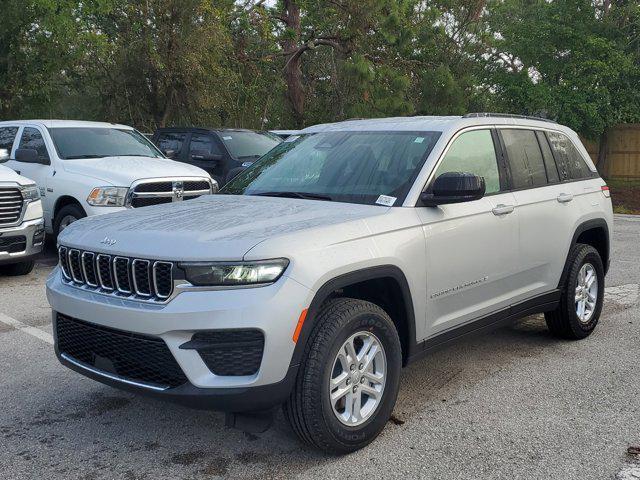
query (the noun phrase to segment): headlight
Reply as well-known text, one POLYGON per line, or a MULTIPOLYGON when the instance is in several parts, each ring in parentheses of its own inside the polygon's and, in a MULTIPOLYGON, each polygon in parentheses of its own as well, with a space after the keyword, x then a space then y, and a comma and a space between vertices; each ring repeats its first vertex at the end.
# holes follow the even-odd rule
POLYGON ((283 273, 289 263, 286 258, 261 261, 235 262, 190 263, 183 263, 179 265, 185 272, 186 279, 192 284, 198 286, 230 286, 253 285, 263 284, 275 282, 283 273))
POLYGON ((34 201, 40 199, 40 193, 38 188, 35 184, 32 184, 21 187, 21 191, 24 201, 34 201))
POLYGON ((96 187, 91 192, 87 198, 87 203, 92 206, 107 206, 109 207, 124 206, 126 197, 128 191, 128 187, 96 187))

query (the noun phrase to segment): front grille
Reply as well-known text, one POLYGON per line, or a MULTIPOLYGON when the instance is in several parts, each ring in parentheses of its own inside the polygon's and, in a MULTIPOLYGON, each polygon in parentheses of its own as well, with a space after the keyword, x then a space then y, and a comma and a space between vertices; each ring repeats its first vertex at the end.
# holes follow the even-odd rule
POLYGON ((96 325, 57 313, 56 318, 56 338, 59 352, 87 365, 108 373, 117 375, 125 379, 162 387, 176 387, 188 381, 166 344, 161 338, 113 329, 96 325))
POLYGON ((10 254, 24 252, 27 246, 27 240, 25 236, 14 236, 10 237, 0 237, 0 253, 8 253, 10 254))
POLYGON ((0 225, 12 225, 17 223, 21 218, 24 201, 20 189, 12 187, 0 187, 0 225))
POLYGON ((164 301, 173 294, 173 264, 169 262, 130 258, 87 251, 60 246, 58 254, 63 277, 68 283, 96 291, 130 298, 159 301, 164 301))
POLYGON ((212 193, 212 188, 209 180, 201 178, 176 178, 168 180, 155 180, 143 181, 133 186, 129 198, 129 205, 134 208, 139 208, 154 205, 192 199, 199 196, 212 193))
POLYGON ((253 375, 258 372, 262 359, 264 347, 264 335, 260 330, 251 329, 205 331, 194 334, 192 340, 180 346, 181 349, 195 349, 211 372, 219 376, 242 376, 253 375))

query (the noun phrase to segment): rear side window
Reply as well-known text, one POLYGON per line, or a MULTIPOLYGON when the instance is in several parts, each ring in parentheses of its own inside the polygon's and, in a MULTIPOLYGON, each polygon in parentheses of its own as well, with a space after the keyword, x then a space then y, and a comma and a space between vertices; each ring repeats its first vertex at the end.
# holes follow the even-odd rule
POLYGON ((547 176, 549 183, 555 183, 559 182, 559 175, 558 171, 557 166, 552 153, 547 139, 544 132, 538 131, 536 133, 542 152, 545 166, 547 172, 547 176))
POLYGON ((170 132, 159 133, 158 139, 156 143, 160 150, 169 158, 175 158, 179 157, 182 151, 187 135, 186 133, 170 132))
POLYGON ((513 129, 501 129, 500 131, 507 156, 511 174, 512 185, 512 189, 531 188, 547 185, 547 180, 546 171, 542 154, 535 132, 533 130, 513 129))
POLYGON ((10 154, 13 146, 14 141, 18 131, 18 127, 0 127, 0 150, 6 150, 6 154, 10 154))
POLYGON ((566 180, 570 179, 574 180, 593 177, 593 175, 581 154, 566 135, 555 132, 547 132, 547 136, 559 170, 561 179, 566 180))
POLYGON ((196 134, 192 134, 191 139, 189 150, 189 156, 198 155, 203 156, 222 153, 214 139, 209 135, 196 134))
POLYGON ((26 149, 33 149, 37 151, 39 159, 44 160, 49 160, 49 155, 43 138, 39 130, 35 128, 25 127, 22 133, 20 141, 19 148, 26 149))
POLYGON ((465 172, 484 177, 486 188, 486 194, 500 192, 500 178, 494 144, 490 130, 474 130, 462 134, 452 144, 436 171, 435 177, 448 172, 465 172))

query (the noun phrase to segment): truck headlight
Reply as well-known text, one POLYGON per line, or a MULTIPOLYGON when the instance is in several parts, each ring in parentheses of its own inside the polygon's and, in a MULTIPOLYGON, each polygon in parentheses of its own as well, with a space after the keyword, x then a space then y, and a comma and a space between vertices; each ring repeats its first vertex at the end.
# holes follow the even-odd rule
POLYGON ((87 203, 92 206, 120 207, 125 205, 126 196, 128 191, 128 187, 118 187, 107 186, 103 187, 97 187, 93 189, 87 198, 87 203))
POLYGON ((40 199, 40 193, 38 187, 34 184, 29 184, 21 187, 21 191, 24 201, 34 201, 40 199))
POLYGON ((231 262, 183 263, 178 265, 184 270, 186 279, 192 284, 198 286, 234 286, 266 284, 275 282, 282 274, 289 264, 288 259, 280 258, 261 261, 231 262))

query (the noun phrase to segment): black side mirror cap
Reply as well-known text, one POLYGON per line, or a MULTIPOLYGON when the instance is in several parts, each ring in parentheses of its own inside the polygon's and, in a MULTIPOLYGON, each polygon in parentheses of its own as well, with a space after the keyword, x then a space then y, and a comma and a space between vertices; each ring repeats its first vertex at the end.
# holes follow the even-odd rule
POLYGON ((461 172, 448 172, 442 174, 436 178, 431 189, 422 193, 420 198, 422 206, 436 206, 446 204, 460 203, 482 199, 486 189, 484 178, 471 173, 461 172))
POLYGON ((44 158, 40 158, 37 150, 28 148, 18 148, 15 153, 15 160, 20 162, 29 163, 33 163, 45 165, 49 165, 50 161, 44 158))

